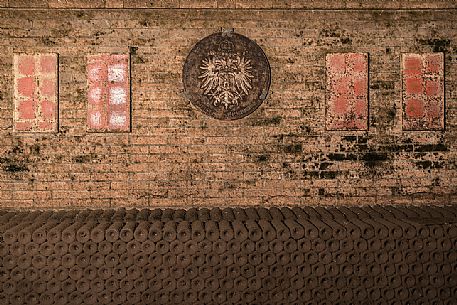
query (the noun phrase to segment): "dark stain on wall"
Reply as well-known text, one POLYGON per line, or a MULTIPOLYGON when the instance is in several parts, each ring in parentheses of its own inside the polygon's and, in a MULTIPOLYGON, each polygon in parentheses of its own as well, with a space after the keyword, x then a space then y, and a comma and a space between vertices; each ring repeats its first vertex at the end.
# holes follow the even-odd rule
MULTIPOLYGON (((29 160, 28 156, 26 155, 23 146, 15 146, 5 154, 5 157, 0 157, 0 164, 2 169, 6 172, 11 174, 27 172, 30 170, 28 166, 29 160)), ((39 147, 34 147, 33 150, 34 152, 39 151, 39 147)))
POLYGON ((302 153, 303 147, 303 145, 301 144, 289 144, 291 145, 286 145, 283 147, 283 151, 286 153, 291 154, 298 154, 302 153))
POLYGON ((362 160, 366 166, 371 168, 374 167, 383 165, 383 162, 389 160, 388 155, 387 153, 378 152, 372 151, 374 152, 368 152, 362 155, 362 160))
POLYGON ((448 51, 450 46, 451 40, 449 39, 443 39, 431 38, 429 39, 417 39, 417 43, 421 45, 426 45, 432 47, 433 52, 443 52, 448 51))
POLYGON ((262 155, 258 155, 256 158, 256 161, 261 163, 263 162, 267 162, 270 158, 270 156, 266 154, 260 154, 262 155))
POLYGON ((270 118, 265 118, 253 120, 251 124, 251 126, 271 126, 269 125, 275 126, 280 124, 282 120, 282 117, 280 116, 274 116, 270 118))
POLYGON ((414 150, 414 151, 419 152, 445 152, 449 150, 447 146, 446 145, 442 143, 437 143, 439 144, 431 144, 415 145, 414 150))

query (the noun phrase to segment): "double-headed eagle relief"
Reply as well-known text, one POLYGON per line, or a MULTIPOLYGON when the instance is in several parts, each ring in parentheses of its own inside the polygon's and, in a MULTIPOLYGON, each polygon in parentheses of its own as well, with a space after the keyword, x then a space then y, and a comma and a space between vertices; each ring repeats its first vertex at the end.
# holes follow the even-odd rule
POLYGON ((204 72, 198 77, 201 79, 201 83, 200 87, 204 90, 204 94, 210 97, 215 107, 221 104, 227 109, 232 104, 237 105, 243 96, 248 95, 250 89, 252 89, 251 80, 253 76, 251 73, 252 67, 249 60, 247 60, 239 56, 229 56, 219 57, 213 56, 203 60, 203 62, 200 68, 204 72))
POLYGON ((247 37, 231 32, 225 32, 211 35, 198 42, 187 57, 184 67, 183 80, 186 93, 192 103, 206 114, 218 119, 229 120, 238 119, 248 115, 258 108, 267 95, 270 83, 270 69, 268 61, 261 48, 247 37))

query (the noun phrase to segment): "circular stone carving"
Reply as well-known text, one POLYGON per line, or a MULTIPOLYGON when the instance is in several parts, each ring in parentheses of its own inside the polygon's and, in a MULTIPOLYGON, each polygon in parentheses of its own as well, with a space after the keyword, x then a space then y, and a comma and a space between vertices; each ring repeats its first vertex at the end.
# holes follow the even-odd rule
POLYGON ((192 104, 208 115, 217 119, 226 120, 233 120, 242 118, 250 114, 260 106, 267 96, 270 84, 271 73, 268 60, 262 49, 254 42, 245 36, 231 32, 223 32, 213 34, 199 41, 190 52, 184 65, 183 80, 185 92, 192 104))

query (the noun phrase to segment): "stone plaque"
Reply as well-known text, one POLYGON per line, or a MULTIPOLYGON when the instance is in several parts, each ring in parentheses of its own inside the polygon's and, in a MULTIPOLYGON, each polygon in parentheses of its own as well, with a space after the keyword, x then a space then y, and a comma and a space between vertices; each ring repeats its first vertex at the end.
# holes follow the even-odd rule
POLYGON ((219 32, 211 35, 199 41, 190 52, 184 65, 183 76, 184 89, 192 104, 208 115, 217 119, 226 120, 233 120, 242 118, 250 114, 258 108, 268 95, 271 74, 268 60, 262 49, 254 42, 245 36, 231 32, 219 32))

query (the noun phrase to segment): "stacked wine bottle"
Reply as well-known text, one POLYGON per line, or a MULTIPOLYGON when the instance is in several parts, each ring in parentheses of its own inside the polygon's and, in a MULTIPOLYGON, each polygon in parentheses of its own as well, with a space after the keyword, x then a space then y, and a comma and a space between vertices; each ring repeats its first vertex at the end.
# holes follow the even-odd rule
POLYGON ((0 304, 56 304, 330 304, 457 304, 457 206, 424 207, 373 206, 365 207, 224 208, 174 209, 51 211, 22 211, 0 210, 0 304))

